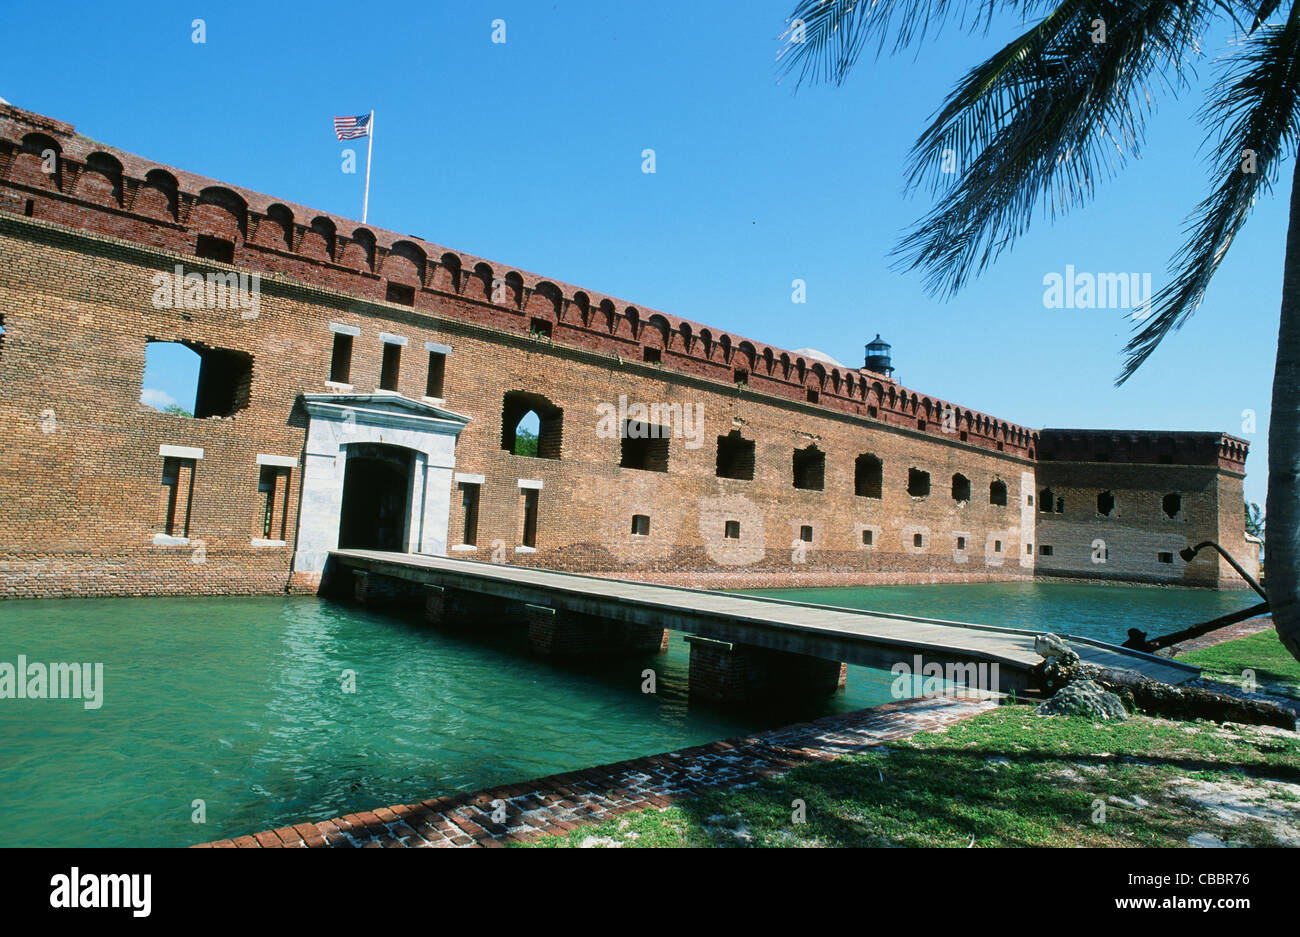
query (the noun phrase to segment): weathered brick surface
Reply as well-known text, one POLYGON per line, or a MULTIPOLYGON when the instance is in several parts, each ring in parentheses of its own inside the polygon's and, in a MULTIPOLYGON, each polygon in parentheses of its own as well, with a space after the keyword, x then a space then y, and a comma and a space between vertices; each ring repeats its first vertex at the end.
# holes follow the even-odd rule
MULTIPOLYGON (((1000 580, 1033 576, 1035 512, 1024 512, 1035 487, 1037 432, 906 389, 882 374, 832 366, 609 297, 103 148, 57 121, 0 104, 0 446, 0 596, 314 592, 318 577, 290 571, 298 519, 301 467, 289 470, 287 491, 275 496, 286 545, 262 544, 257 455, 302 458, 307 422, 297 395, 330 392, 331 322, 357 328, 349 382, 356 393, 372 393, 381 382, 382 333, 405 337, 396 391, 418 401, 427 390, 427 342, 450 346, 441 400, 472 420, 457 442, 457 471, 484 476, 475 557, 711 587, 1000 580), (195 419, 163 414, 139 403, 147 340, 186 341, 251 356, 252 372, 241 406, 229 416, 195 419), (601 436, 597 407, 627 401, 700 408, 700 442, 670 438, 665 472, 620 467, 621 440, 601 436), (262 276, 258 315, 247 319, 239 310, 155 308, 153 277, 181 264, 188 273, 257 272, 262 276), (517 456, 502 449, 503 396, 512 390, 538 395, 563 413, 554 459, 517 456), (192 477, 187 545, 160 545, 162 445, 203 448, 192 477), (736 431, 754 443, 754 479, 716 478, 717 439, 736 431), (794 488, 793 454, 812 445, 825 455, 823 490, 794 488), (540 481, 536 553, 523 551, 522 480, 540 481), (865 453, 884 462, 880 498, 855 494, 855 460, 865 453), (233 265, 195 257, 200 236, 229 242, 233 265), (906 491, 911 468, 930 473, 930 494, 916 497, 906 491), (413 289, 412 307, 386 301, 392 284, 413 289), (951 496, 957 474, 971 483, 968 502, 951 496), (990 503, 992 482, 1008 486, 1006 506, 990 503), (632 534, 632 516, 650 516, 648 536, 632 534), (739 537, 725 537, 727 521, 739 522, 739 537)), ((1188 537, 1223 535, 1231 516, 1226 489, 1218 501, 1219 521, 1187 524, 1188 537)), ((466 519, 453 496, 449 541, 457 544, 466 519)), ((1238 461, 1215 470, 1231 480, 1238 461)))
POLYGON ((1038 494, 1035 502, 1039 574, 1242 588, 1250 586, 1213 550, 1202 550, 1190 564, 1181 559, 1178 551, 1204 540, 1217 541, 1249 572, 1258 571, 1258 551, 1244 540, 1242 472, 1246 453, 1244 443, 1226 434, 1060 430, 1043 430, 1043 447, 1036 471, 1038 494), (1106 493, 1114 499, 1106 515, 1098 501, 1106 493), (1166 506, 1165 497, 1177 500, 1166 506))
MULTIPOLYGON (((323 846, 360 848, 377 846, 436 847, 491 846, 565 832, 635 810, 664 807, 704 792, 738 787, 783 774, 800 764, 859 753, 883 743, 920 732, 937 730, 998 705, 994 701, 941 698, 905 701, 671 752, 415 804, 394 806, 315 824, 317 830, 341 832, 284 843, 272 833, 234 839, 234 846, 323 846)), ((297 824, 290 831, 311 829, 310 824, 297 824)), ((203 845, 230 845, 230 840, 203 845)))

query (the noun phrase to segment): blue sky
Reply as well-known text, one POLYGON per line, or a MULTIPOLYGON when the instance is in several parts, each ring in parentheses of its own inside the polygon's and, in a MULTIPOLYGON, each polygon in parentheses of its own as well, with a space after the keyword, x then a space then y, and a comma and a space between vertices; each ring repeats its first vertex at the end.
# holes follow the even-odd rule
MULTIPOLYGON (((1275 350, 1290 165, 1275 195, 1261 201, 1195 317, 1123 388, 1113 388, 1130 324, 1125 310, 1045 309, 1043 276, 1072 264, 1078 271, 1149 272, 1160 285, 1188 214, 1209 189, 1195 114, 1227 34, 1212 37, 1191 89, 1179 100, 1159 95, 1143 152, 1086 207, 1054 221, 1042 215, 1014 250, 951 301, 927 297, 919 274, 892 271, 889 250, 930 202, 902 194, 910 146, 956 79, 1015 34, 1012 20, 983 37, 951 30, 918 52, 861 62, 845 87, 778 85, 774 60, 792 0, 632 3, 558 2, 418 3, 208 4, 139 3, 108 9, 9 0, 0 98, 73 123, 79 132, 148 158, 332 212, 360 218, 363 176, 341 172, 343 146, 330 131, 333 115, 377 112, 369 222, 788 348, 814 347, 854 366, 877 331, 893 344, 897 378, 910 387, 1026 425, 1229 431, 1251 441, 1246 496, 1264 502, 1268 411, 1275 350), (807 304, 790 302, 795 277, 807 281, 807 304), (190 41, 195 16, 206 21, 206 43, 190 41), (640 171, 645 148, 656 150, 656 173, 640 171), (1256 411, 1257 432, 1243 432, 1243 410, 1256 411), (506 22, 506 43, 491 42, 496 19, 506 22)), ((160 390, 176 379, 164 369, 160 390)))

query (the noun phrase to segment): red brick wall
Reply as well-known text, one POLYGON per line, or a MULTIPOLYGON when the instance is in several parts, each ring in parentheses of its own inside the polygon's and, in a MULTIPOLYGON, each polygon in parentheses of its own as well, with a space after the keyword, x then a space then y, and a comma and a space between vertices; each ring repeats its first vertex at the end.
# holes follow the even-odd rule
MULTIPOLYGON (((287 203, 104 149, 54 121, 0 105, 0 313, 6 330, 0 348, 0 582, 5 596, 259 592, 314 588, 314 578, 289 575, 303 469, 289 470, 285 546, 254 546, 259 453, 301 458, 307 425, 296 396, 327 391, 334 321, 356 327, 350 383, 358 394, 378 388, 383 332, 405 336, 398 391, 418 401, 425 391, 428 341, 452 346, 445 374, 445 406, 472 418, 457 444, 457 472, 483 474, 477 558, 718 586, 984 580, 1033 575, 1021 541, 1020 504, 1031 493, 1037 432, 911 392, 879 374, 832 368, 739 337, 287 203), (198 420, 163 414, 139 403, 146 339, 190 342, 252 356, 248 404, 230 416, 198 420), (702 447, 671 439, 667 473, 619 468, 619 440, 599 435, 597 406, 620 398, 702 408, 702 447), (152 278, 181 262, 186 271, 256 271, 262 274, 259 315, 248 319, 237 310, 154 308, 152 278), (542 395, 564 412, 560 459, 518 457, 501 449, 503 396, 513 390, 542 395), (204 449, 195 470, 188 545, 157 545, 163 444, 204 449), (756 443, 753 481, 715 478, 716 438, 735 429, 756 443), (793 488, 792 453, 811 444, 826 454, 824 491, 793 488), (517 552, 522 532, 521 479, 541 481, 537 552, 517 552), (870 452, 885 463, 881 499, 854 495, 853 460, 870 452), (193 256, 200 234, 232 240, 234 267, 193 256), (915 499, 906 492, 908 469, 931 472, 930 496, 915 499), (416 288, 413 308, 384 301, 389 282, 416 288), (949 492, 957 471, 971 479, 972 498, 959 505, 949 492), (1008 486, 1008 506, 990 505, 987 487, 997 477, 1008 486), (58 149, 57 174, 42 172, 40 150, 58 149), (650 535, 631 535, 632 514, 650 515, 650 535), (535 318, 551 325, 550 339, 529 335, 535 318), (643 364, 643 347, 661 349, 662 364, 643 364), (722 536, 726 520, 741 521, 739 540, 722 536), (813 541, 795 548, 802 526, 812 526, 813 541), (748 370, 748 387, 733 385, 734 370, 748 370)), ((463 520, 454 492, 448 543, 456 544, 463 520)))

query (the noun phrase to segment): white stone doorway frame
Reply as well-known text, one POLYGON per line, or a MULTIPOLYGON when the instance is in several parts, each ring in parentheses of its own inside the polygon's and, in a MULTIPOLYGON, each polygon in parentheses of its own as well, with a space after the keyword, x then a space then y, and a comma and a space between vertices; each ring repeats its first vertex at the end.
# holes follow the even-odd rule
POLYGON ((321 572, 330 551, 337 549, 348 446, 360 443, 377 443, 411 450, 405 547, 407 552, 445 555, 455 461, 455 445, 459 434, 470 421, 469 417, 396 394, 302 394, 301 399, 309 418, 293 568, 294 572, 321 572))

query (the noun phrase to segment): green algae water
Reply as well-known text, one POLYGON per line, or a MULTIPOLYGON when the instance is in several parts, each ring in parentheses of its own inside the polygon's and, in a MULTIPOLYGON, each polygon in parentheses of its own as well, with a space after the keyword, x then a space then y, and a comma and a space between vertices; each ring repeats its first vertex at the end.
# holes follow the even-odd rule
MULTIPOLYGON (((740 717, 686 702, 688 647, 675 632, 668 653, 563 667, 528 656, 524 629, 491 629, 474 638, 435 631, 414 620, 312 598, 159 598, 0 602, 0 664, 27 661, 103 663, 102 707, 88 711, 80 700, 0 699, 0 846, 89 846, 186 845, 661 752, 814 716, 889 702, 889 674, 853 666, 845 691, 815 707, 740 717), (649 666, 657 673, 657 693, 641 693, 642 671, 649 666), (205 823, 195 822, 200 800, 205 823)), ((1120 641, 1130 620, 1156 634, 1250 604, 1244 595, 1183 590, 1015 583, 1007 584, 770 591, 764 595, 935 617, 1053 629, 1120 641)))

